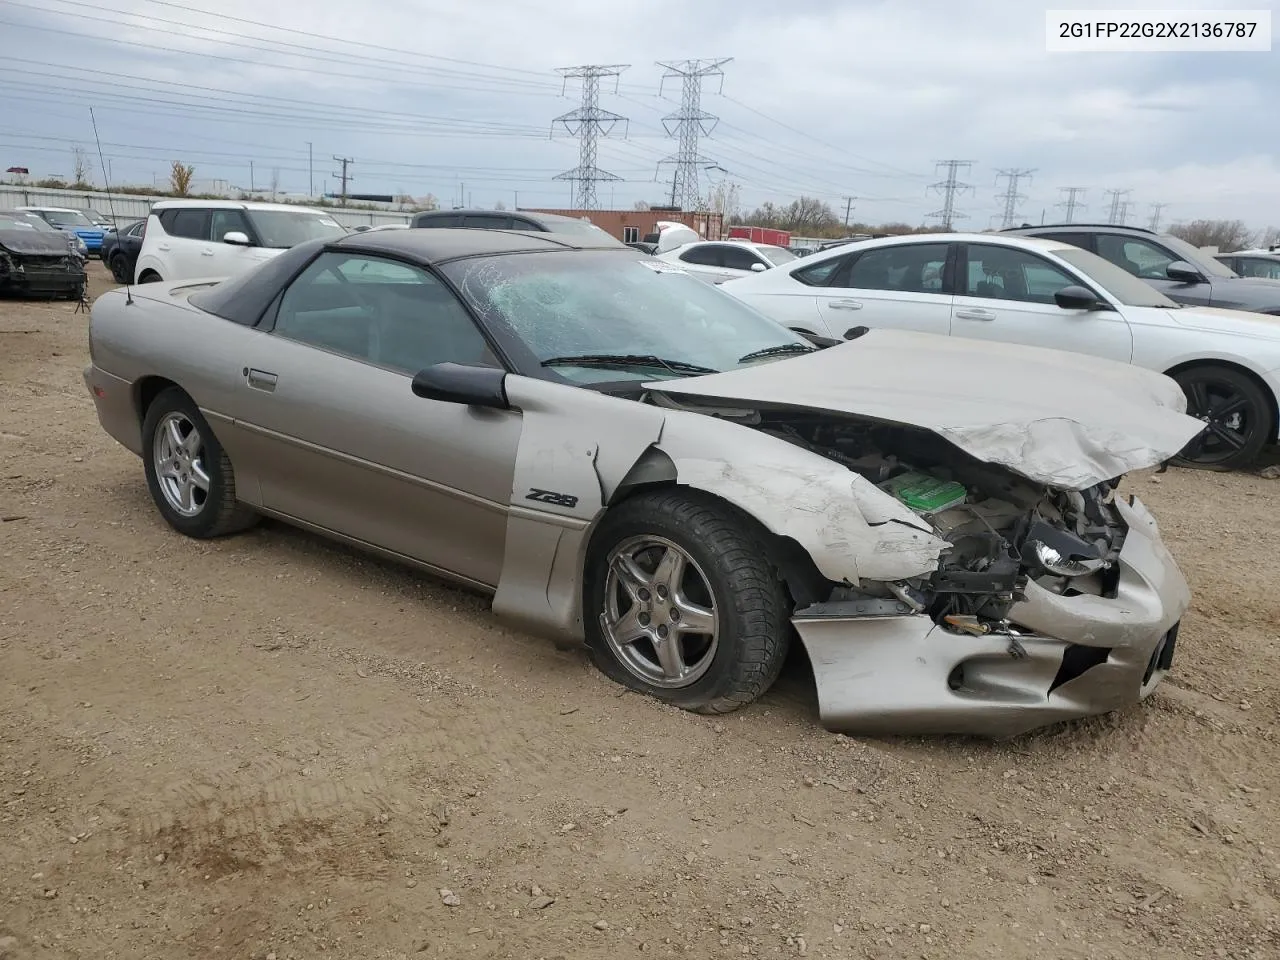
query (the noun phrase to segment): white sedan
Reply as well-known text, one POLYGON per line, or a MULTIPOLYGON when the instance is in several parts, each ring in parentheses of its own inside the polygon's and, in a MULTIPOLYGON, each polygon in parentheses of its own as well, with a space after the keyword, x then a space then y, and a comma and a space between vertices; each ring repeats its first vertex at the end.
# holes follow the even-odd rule
POLYGON ((658 259, 680 266, 695 277, 716 284, 762 272, 797 260, 795 254, 782 247, 741 240, 731 239, 722 241, 701 241, 688 243, 657 255, 658 259))
POLYGON ((1060 242, 997 234, 919 234, 865 241, 820 252, 776 268, 721 284, 721 289, 800 333, 840 338, 855 327, 892 328, 1061 349, 1119 360, 1168 374, 1181 385, 1188 398, 1188 412, 1207 423, 1205 430, 1178 457, 1182 463, 1233 469, 1254 461, 1267 444, 1276 442, 1280 423, 1280 317, 1177 304, 1139 279, 1088 251, 1060 242))

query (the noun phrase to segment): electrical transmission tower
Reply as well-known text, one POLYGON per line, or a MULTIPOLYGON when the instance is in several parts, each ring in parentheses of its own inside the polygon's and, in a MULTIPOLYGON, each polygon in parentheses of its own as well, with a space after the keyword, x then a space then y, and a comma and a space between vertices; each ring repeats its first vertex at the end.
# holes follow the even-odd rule
POLYGON ((723 66, 734 58, 703 59, 656 63, 666 69, 661 81, 678 76, 681 80, 682 92, 680 109, 663 118, 664 127, 668 136, 678 139, 677 152, 658 163, 673 165, 672 205, 678 204, 685 209, 698 209, 703 201, 700 190, 699 175, 701 169, 717 166, 714 162, 700 155, 698 145, 700 136, 709 136, 719 119, 701 109, 702 80, 707 77, 719 76, 723 87, 723 66))
POLYGON ((1127 219, 1130 202, 1124 199, 1132 191, 1128 189, 1113 189, 1105 192, 1111 197, 1111 202, 1108 217, 1108 223, 1115 225, 1124 225, 1127 219))
POLYGON ((574 194, 571 204, 575 209, 586 210, 597 209, 596 186, 598 182, 616 181, 622 178, 597 167, 597 141, 602 136, 608 137, 619 123, 628 124, 626 117, 599 108, 599 87, 601 77, 618 77, 630 65, 587 65, 558 69, 566 86, 569 78, 582 79, 582 98, 580 107, 556 118, 552 125, 561 124, 570 135, 580 140, 580 157, 578 166, 558 175, 553 179, 572 181, 574 185, 574 194))
POLYGON ((959 181, 957 175, 962 169, 967 172, 972 165, 972 161, 958 160, 937 161, 936 167, 946 169, 946 177, 928 188, 939 193, 944 197, 942 209, 929 214, 929 217, 939 219, 943 230, 951 231, 954 219, 965 219, 967 215, 955 209, 955 197, 966 191, 972 191, 973 187, 969 184, 959 181))
POLYGON ((1077 211, 1083 211, 1086 206, 1079 198, 1086 194, 1086 187, 1073 186, 1059 189, 1068 195, 1066 199, 1056 205, 1065 208, 1065 223, 1074 223, 1074 216, 1077 211))
POLYGON ((1151 203, 1151 215, 1149 223, 1149 229, 1153 232, 1158 232, 1162 210, 1170 204, 1165 203, 1151 203))
POLYGON ((1002 178, 1007 179, 1008 185, 1006 191, 995 198, 1003 202, 1002 220, 1001 224, 1002 228, 1012 227, 1019 218, 1017 207, 1019 201, 1026 199, 1025 195, 1019 194, 1018 189, 1019 182, 1024 179, 1029 179, 1035 171, 1030 169, 1010 169, 997 171, 997 182, 1002 178))
POLYGON ((349 166, 355 162, 352 158, 347 158, 335 156, 332 159, 341 164, 341 173, 334 172, 330 175, 341 180, 341 199, 343 204, 346 204, 348 183, 355 178, 348 173, 349 166))

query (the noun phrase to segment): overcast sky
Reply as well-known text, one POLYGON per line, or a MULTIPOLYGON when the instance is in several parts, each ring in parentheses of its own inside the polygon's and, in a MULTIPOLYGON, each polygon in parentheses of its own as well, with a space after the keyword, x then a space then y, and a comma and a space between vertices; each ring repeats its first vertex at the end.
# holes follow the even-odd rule
MULTIPOLYGON (((1147 223, 1153 202, 1166 203, 1163 222, 1210 217, 1280 225, 1280 46, 1273 53, 1047 54, 1044 10, 1122 5, 1021 0, 786 3, 775 0, 381 0, 377 3, 220 0, 218 16, 200 13, 194 0, 0 0, 0 35, 7 41, 0 65, 0 169, 19 164, 39 175, 73 173, 72 147, 93 148, 92 105, 115 183, 164 181, 172 159, 192 163, 199 184, 215 180, 299 192, 336 188, 334 154, 354 158, 352 191, 436 194, 443 204, 566 206, 571 186, 552 177, 578 164, 578 145, 561 131, 551 139, 552 120, 577 105, 581 89, 571 80, 564 96, 556 67, 627 63, 618 87, 602 82, 600 105, 630 119, 625 135, 600 142, 599 165, 623 179, 597 187, 601 207, 629 207, 637 200, 663 202, 671 171, 657 162, 675 150, 660 119, 679 107, 679 81, 662 81, 658 60, 733 57, 704 88, 703 108, 721 119, 700 152, 729 172, 704 174, 704 185, 724 177, 740 185, 744 206, 817 195, 844 213, 845 197, 854 195, 854 220, 920 222, 942 202, 928 190, 942 158, 971 160, 956 226, 985 228, 999 209, 999 169, 1035 169, 1017 209, 1026 220, 1060 219, 1061 187, 1087 186, 1085 219, 1106 218, 1109 189, 1131 189, 1129 223, 1147 223)), ((1274 0, 1166 2, 1131 7, 1206 9, 1274 6, 1274 0)))

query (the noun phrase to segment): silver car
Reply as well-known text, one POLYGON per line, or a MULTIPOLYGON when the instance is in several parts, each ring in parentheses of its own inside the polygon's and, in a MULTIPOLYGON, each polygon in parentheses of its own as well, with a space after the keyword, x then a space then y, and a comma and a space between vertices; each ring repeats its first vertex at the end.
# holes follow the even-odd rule
POLYGON ((105 431, 140 457, 157 510, 174 529, 198 539, 236 532, 266 514, 490 593, 497 616, 563 643, 586 642, 598 667, 617 682, 690 710, 719 714, 755 701, 776 679, 793 637, 803 642, 814 668, 823 723, 843 732, 955 732, 1002 736, 1139 702, 1169 670, 1189 590, 1145 506, 1115 492, 1120 475, 1167 459, 1201 430, 1173 380, 1117 363, 1047 350, 881 330, 820 349, 711 286, 637 250, 578 237, 498 231, 417 229, 366 233, 305 243, 234 279, 110 291, 93 304, 86 381, 105 431))

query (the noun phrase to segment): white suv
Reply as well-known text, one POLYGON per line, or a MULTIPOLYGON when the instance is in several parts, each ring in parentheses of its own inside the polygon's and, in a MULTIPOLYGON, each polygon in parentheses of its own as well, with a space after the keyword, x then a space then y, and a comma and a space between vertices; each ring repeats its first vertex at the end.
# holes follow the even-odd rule
POLYGON ((765 271, 795 260, 796 255, 781 247, 734 238, 722 241, 695 241, 658 254, 657 258, 678 265, 701 280, 715 284, 765 271))
POLYGON ((148 215, 135 271, 135 283, 228 277, 245 271, 295 245, 311 239, 342 236, 348 233, 338 222, 321 210, 294 205, 216 200, 172 200, 155 203, 148 215))

